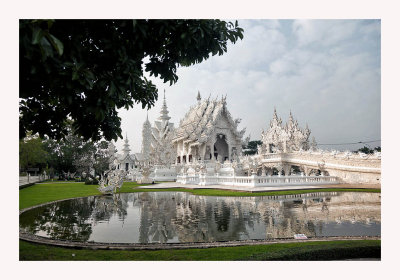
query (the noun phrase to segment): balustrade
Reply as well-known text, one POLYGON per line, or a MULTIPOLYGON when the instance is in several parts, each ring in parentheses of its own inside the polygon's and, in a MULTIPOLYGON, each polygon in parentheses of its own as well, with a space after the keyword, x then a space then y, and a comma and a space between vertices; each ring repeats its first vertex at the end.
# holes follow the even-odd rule
POLYGON ((219 184, 224 185, 239 186, 260 187, 264 186, 285 185, 308 185, 329 184, 333 184, 338 183, 338 178, 333 176, 258 176, 254 175, 250 176, 230 176, 208 175, 195 175, 191 176, 187 175, 177 175, 177 182, 184 184, 214 185, 218 185, 219 184))

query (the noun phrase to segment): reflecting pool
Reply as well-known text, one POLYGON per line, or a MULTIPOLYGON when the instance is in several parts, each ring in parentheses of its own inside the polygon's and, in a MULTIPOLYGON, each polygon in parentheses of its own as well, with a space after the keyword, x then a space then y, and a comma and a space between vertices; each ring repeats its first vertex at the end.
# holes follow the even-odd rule
POLYGON ((381 236, 381 199, 379 193, 344 192, 312 193, 301 195, 262 197, 221 197, 199 196, 184 192, 145 192, 143 193, 126 193, 109 196, 87 197, 58 202, 28 210, 20 215, 20 231, 60 240, 123 243, 153 243, 204 242, 256 239, 293 238, 294 234, 304 234, 309 237, 342 236, 381 236))

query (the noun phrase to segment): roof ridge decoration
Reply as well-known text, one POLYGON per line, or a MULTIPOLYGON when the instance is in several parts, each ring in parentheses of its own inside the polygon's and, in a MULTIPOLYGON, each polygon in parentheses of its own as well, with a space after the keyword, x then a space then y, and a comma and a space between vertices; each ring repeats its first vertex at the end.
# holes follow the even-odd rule
POLYGON ((231 131, 235 138, 242 138, 245 132, 245 129, 239 131, 237 130, 240 119, 234 120, 226 107, 227 94, 211 99, 211 93, 208 98, 199 103, 195 106, 191 106, 191 110, 186 113, 184 119, 182 119, 175 135, 174 141, 186 139, 184 143, 195 142, 191 145, 195 144, 207 142, 210 138, 215 130, 217 124, 224 113, 226 117, 229 125, 232 128, 231 131))
POLYGON ((290 109, 289 118, 285 125, 282 124, 282 119, 277 117, 276 109, 274 106, 274 111, 272 120, 270 122, 270 126, 266 132, 262 132, 261 136, 263 144, 263 149, 269 150, 269 145, 272 144, 277 152, 286 152, 302 150, 307 150, 309 147, 309 136, 311 132, 307 124, 306 129, 300 128, 297 120, 295 120, 292 113, 290 109))

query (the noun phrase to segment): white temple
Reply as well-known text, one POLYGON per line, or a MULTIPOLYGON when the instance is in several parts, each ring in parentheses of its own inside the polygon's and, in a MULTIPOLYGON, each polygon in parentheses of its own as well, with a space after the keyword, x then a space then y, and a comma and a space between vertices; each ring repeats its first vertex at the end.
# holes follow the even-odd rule
POLYGON ((137 160, 135 155, 129 152, 131 151, 128 138, 127 135, 126 135, 122 151, 122 154, 118 154, 117 155, 115 146, 111 141, 109 144, 108 149, 108 153, 110 156, 110 164, 112 164, 116 158, 117 161, 117 169, 128 171, 128 172, 136 167, 137 163, 137 160))
POLYGON ((241 155, 243 142, 242 138, 246 129, 239 131, 238 126, 240 119, 233 120, 227 108, 226 100, 226 96, 217 101, 217 99, 211 100, 210 97, 202 101, 198 92, 197 100, 197 104, 191 107, 188 112, 180 122, 180 124, 176 131, 172 140, 177 154, 176 164, 193 162, 195 160, 209 160, 214 159, 220 162, 229 161, 241 155))
POLYGON ((290 111, 288 122, 283 125, 275 109, 267 130, 261 133, 262 144, 258 148, 258 154, 251 156, 242 156, 242 147, 246 145, 250 138, 243 139, 245 129, 237 129, 241 119, 233 119, 227 108, 226 96, 219 99, 202 99, 200 93, 197 94, 197 103, 190 108, 176 129, 170 119, 164 91, 164 98, 159 117, 152 125, 147 117, 143 125, 141 153, 131 155, 127 137, 121 155, 115 155, 115 148, 111 142, 109 149, 110 155, 118 160, 118 168, 129 172, 131 180, 142 182, 167 181, 176 181, 181 184, 208 185, 224 185, 253 188, 259 186, 294 185, 313 185, 347 183, 364 183, 369 184, 380 183, 381 169, 380 153, 369 155, 357 153, 318 150, 314 136, 310 144, 309 138, 311 131, 306 124, 305 129, 301 128, 290 111))

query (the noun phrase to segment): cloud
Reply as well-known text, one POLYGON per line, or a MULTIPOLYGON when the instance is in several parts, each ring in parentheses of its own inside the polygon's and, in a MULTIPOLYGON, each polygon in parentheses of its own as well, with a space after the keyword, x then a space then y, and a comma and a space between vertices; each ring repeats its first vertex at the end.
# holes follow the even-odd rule
POLYGON ((326 46, 337 44, 354 36, 357 29, 361 22, 360 20, 294 20, 292 30, 297 38, 299 46, 306 46, 312 43, 317 43, 326 46))
MULTIPOLYGON (((212 93, 212 98, 227 94, 228 107, 233 117, 242 119, 241 127, 246 127, 254 140, 259 139, 262 129, 267 129, 275 105, 280 116, 286 121, 290 109, 303 127, 307 121, 318 143, 339 143, 380 139, 380 20, 298 20, 292 21, 246 20, 238 22, 245 30, 245 38, 234 45, 229 45, 228 52, 222 56, 215 56, 200 64, 185 68, 179 68, 177 72, 179 78, 178 83, 170 87, 164 84, 158 79, 152 79, 161 92, 165 87, 167 91, 167 102, 172 121, 177 125, 191 105, 195 104, 198 89, 204 99, 212 93)), ((137 106, 134 110, 122 113, 123 130, 128 132, 134 142, 133 150, 139 151, 141 143, 141 127, 147 114, 137 106)), ((154 109, 149 112, 149 118, 151 122, 157 119, 162 102, 158 101, 154 109)))

